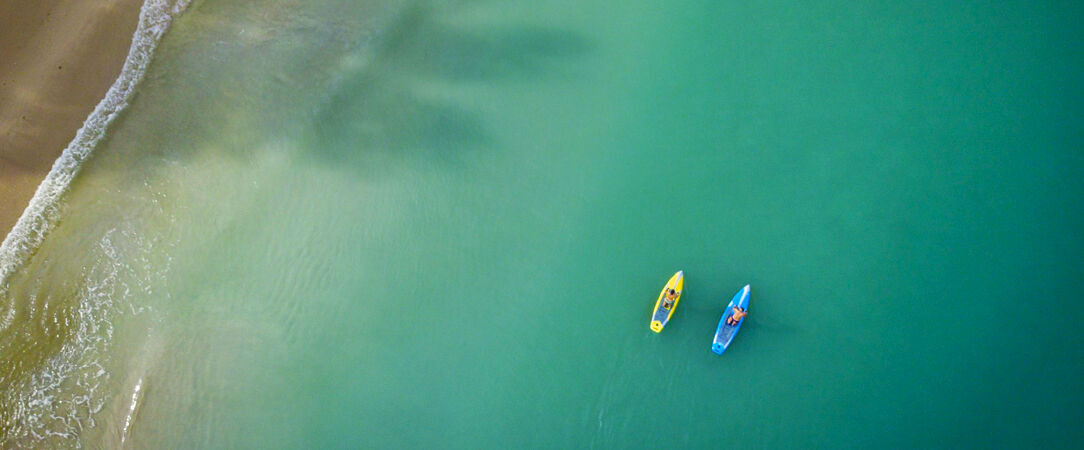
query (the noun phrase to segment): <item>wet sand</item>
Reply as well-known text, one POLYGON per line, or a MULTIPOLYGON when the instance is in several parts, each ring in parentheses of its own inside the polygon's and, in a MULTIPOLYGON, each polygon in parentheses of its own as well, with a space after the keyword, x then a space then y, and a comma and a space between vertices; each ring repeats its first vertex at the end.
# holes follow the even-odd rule
POLYGON ((138 20, 142 0, 42 0, 35 2, 0 2, 0 139, 0 232, 5 236, 20 216, 54 162, 75 135, 79 128, 118 76, 126 58, 138 20))

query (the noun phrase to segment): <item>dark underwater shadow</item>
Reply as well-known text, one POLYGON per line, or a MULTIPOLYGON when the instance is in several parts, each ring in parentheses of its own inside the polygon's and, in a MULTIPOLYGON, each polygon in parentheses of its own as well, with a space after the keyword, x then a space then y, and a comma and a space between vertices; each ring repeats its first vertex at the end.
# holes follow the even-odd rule
POLYGON ((365 62, 342 76, 324 105, 313 117, 310 134, 303 139, 303 145, 313 151, 318 159, 331 164, 367 171, 381 164, 380 156, 420 158, 454 164, 458 154, 492 146, 493 138, 478 112, 451 98, 432 92, 464 88, 479 89, 512 83, 527 85, 559 73, 560 65, 581 57, 590 48, 583 38, 567 31, 528 25, 457 26, 444 20, 458 4, 440 8, 432 2, 415 2, 406 6, 383 30, 380 36, 357 50, 365 62))

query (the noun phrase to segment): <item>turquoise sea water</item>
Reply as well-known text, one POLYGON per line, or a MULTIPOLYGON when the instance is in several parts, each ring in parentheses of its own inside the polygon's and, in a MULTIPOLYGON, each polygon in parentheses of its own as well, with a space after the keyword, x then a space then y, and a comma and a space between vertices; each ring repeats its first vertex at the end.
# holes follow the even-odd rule
POLYGON ((537 1, 528 2, 195 1, 165 37, 137 95, 72 184, 57 225, 0 300, 15 320, 0 330, 0 441, 3 445, 176 448, 975 447, 1078 447, 1084 418, 1084 268, 1084 177, 1081 7, 1071 3, 1000 2, 934 6, 912 2, 782 4, 537 1), (730 296, 747 282, 754 286, 749 318, 724 357, 708 351, 715 326, 730 296), (662 285, 678 269, 686 272, 685 292, 673 319, 660 335, 647 329, 651 308, 662 285))

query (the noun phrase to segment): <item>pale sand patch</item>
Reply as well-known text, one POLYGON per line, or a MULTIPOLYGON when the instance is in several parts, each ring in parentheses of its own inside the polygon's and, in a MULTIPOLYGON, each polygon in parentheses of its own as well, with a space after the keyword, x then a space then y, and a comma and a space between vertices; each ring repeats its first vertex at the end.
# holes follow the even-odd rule
POLYGON ((40 183, 84 121, 117 78, 127 56, 138 21, 142 0, 38 0, 30 2, 0 2, 0 228, 5 235, 19 218, 40 183))

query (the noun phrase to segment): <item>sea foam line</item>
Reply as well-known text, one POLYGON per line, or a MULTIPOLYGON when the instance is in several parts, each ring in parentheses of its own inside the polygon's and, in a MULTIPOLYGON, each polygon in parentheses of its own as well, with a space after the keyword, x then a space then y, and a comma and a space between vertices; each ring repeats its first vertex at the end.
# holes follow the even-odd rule
MULTIPOLYGON (((36 191, 29 204, 0 246, 0 297, 7 292, 9 278, 30 258, 59 218, 59 204, 81 166, 104 135, 108 126, 127 105, 134 90, 145 74, 147 66, 157 45, 175 17, 179 15, 189 4, 190 0, 146 0, 141 7, 138 26, 133 36, 132 44, 119 76, 62 153, 36 191)), ((13 305, 9 305, 0 317, 0 330, 10 326, 14 313, 13 305)))

